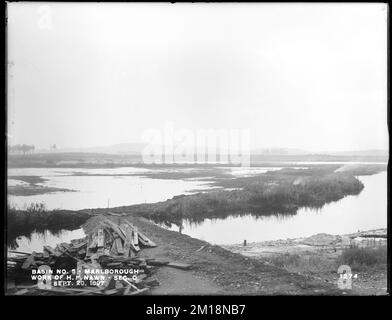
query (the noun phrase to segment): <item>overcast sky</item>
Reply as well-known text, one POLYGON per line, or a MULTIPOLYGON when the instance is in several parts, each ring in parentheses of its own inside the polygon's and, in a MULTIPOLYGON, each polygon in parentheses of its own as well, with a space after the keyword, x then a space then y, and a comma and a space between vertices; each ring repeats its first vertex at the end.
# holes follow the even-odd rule
POLYGON ((287 4, 274 5, 268 4, 55 4, 19 2, 8 4, 8 131, 10 144, 24 143, 46 148, 55 143, 59 148, 97 146, 140 141, 145 129, 162 128, 165 120, 172 121, 175 127, 191 129, 210 128, 217 129, 250 128, 252 148, 287 147, 311 150, 388 149, 387 114, 387 6, 383 4, 315 4, 311 5, 287 4))

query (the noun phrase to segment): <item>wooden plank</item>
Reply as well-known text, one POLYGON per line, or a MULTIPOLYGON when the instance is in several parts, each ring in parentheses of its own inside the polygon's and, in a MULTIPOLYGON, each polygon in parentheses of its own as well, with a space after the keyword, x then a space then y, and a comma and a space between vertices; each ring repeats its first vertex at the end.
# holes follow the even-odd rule
POLYGON ((117 255, 118 253, 116 245, 116 241, 113 241, 110 251, 110 255, 117 255))
POLYGON ((118 217, 123 216, 123 213, 120 213, 108 212, 109 215, 116 216, 120 216, 118 217))
POLYGON ((75 249, 79 249, 85 246, 86 246, 87 242, 87 240, 83 240, 85 241, 82 241, 78 243, 73 244, 73 248, 75 249))
POLYGON ((79 292, 72 295, 78 296, 87 295, 105 295, 101 288, 95 288, 93 289, 77 289, 79 292))
POLYGON ((139 252, 140 251, 140 247, 136 245, 133 243, 133 238, 131 241, 131 249, 136 252, 139 252))
POLYGON ((62 249, 63 247, 65 251, 68 251, 70 249, 70 245, 67 243, 63 242, 62 244, 61 242, 62 249))
POLYGON ((121 238, 125 241, 125 234, 120 230, 116 224, 111 221, 107 219, 103 221, 103 224, 105 224, 110 228, 121 238))
POLYGON ((48 252, 49 254, 56 255, 56 253, 54 249, 50 246, 45 246, 43 247, 44 251, 48 252))
POLYGON ((117 226, 120 231, 124 236, 123 240, 125 241, 126 237, 127 237, 126 230, 125 231, 124 226, 126 225, 122 224, 117 226))
POLYGON ((138 295, 143 293, 149 290, 149 288, 144 288, 137 291, 134 291, 127 294, 129 296, 134 295, 138 295))
POLYGON ((129 226, 133 228, 134 227, 132 223, 127 219, 123 219, 123 223, 125 223, 129 225, 129 226))
POLYGON ((121 281, 127 286, 123 294, 126 295, 135 295, 140 294, 148 290, 150 288, 146 288, 140 289, 129 281, 125 279, 121 281), (130 291, 131 287, 134 291, 132 292, 130 291))
POLYGON ((130 292, 131 286, 127 286, 123 294, 124 295, 128 295, 130 292))
POLYGON ((112 289, 110 290, 106 290, 104 293, 107 295, 114 295, 119 293, 124 289, 112 289))
POLYGON ((32 253, 23 252, 12 250, 8 250, 8 252, 13 253, 25 255, 29 255, 32 253))
POLYGON ((97 244, 98 248, 100 248, 104 247, 105 242, 104 231, 102 228, 99 228, 97 231, 97 244))
POLYGON ((138 231, 136 227, 134 227, 133 230, 133 241, 135 245, 138 245, 139 244, 138 239, 139 238, 138 235, 138 231))
POLYGON ((151 288, 152 287, 156 287, 160 285, 159 281, 155 278, 154 278, 144 281, 144 285, 145 285, 151 288))
POLYGON ((39 288, 37 286, 37 290, 49 292, 65 294, 65 295, 69 295, 90 294, 94 293, 95 294, 104 294, 104 293, 100 291, 103 289, 87 289, 73 288, 67 287, 63 288, 57 287, 52 287, 51 289, 39 288))
POLYGON ((97 247, 98 241, 97 237, 98 236, 92 235, 92 241, 90 243, 89 249, 93 249, 97 247))
POLYGON ((88 235, 87 240, 86 249, 86 253, 85 257, 89 257, 91 254, 90 248, 91 244, 91 235, 88 235))
POLYGON ((148 265, 155 266, 161 266, 169 264, 170 261, 160 260, 154 259, 156 260, 147 261, 148 265))
POLYGON ((115 240, 116 244, 116 246, 118 254, 123 254, 124 252, 123 246, 120 238, 116 238, 115 240))
POLYGON ((105 236, 105 245, 106 247, 109 246, 109 248, 114 240, 114 238, 112 234, 108 228, 107 227, 103 227, 105 236))
POLYGON ((139 241, 140 241, 144 244, 143 245, 150 247, 156 247, 157 245, 142 233, 143 232, 138 231, 139 241))
POLYGON ((20 289, 22 290, 18 290, 18 291, 13 294, 15 295, 23 295, 29 293, 29 290, 27 289, 20 289))
POLYGON ((140 251, 139 242, 139 237, 138 233, 137 228, 132 225, 129 221, 125 219, 124 222, 125 225, 126 223, 128 230, 129 228, 132 232, 132 235, 131 248, 136 252, 140 251))
POLYGON ((90 256, 91 264, 94 267, 92 268, 99 269, 101 268, 101 266, 97 260, 99 258, 99 254, 94 254, 90 256))
POLYGON ((126 241, 125 239, 124 246, 124 257, 129 257, 131 248, 131 235, 127 234, 126 241))
POLYGON ((133 228, 126 224, 123 224, 121 225, 123 229, 126 234, 128 241, 129 239, 129 244, 131 249, 136 252, 140 251, 139 245, 135 244, 134 239, 133 228))
POLYGON ((50 289, 37 287, 36 290, 44 291, 49 292, 55 293, 68 294, 72 294, 73 292, 74 291, 69 288, 68 289, 57 287, 51 287, 50 289))
POLYGON ((110 262, 112 263, 108 263, 106 266, 110 268, 111 267, 119 267, 123 264, 120 262, 110 262))
POLYGON ((18 284, 17 289, 33 289, 37 288, 38 284, 33 284, 35 285, 19 285, 18 284))
POLYGON ((35 256, 35 252, 33 252, 24 262, 22 266, 22 270, 23 269, 25 270, 30 268, 31 264, 35 263, 34 262, 35 256))
POLYGON ((187 270, 191 269, 192 267, 192 265, 183 263, 175 262, 169 262, 169 263, 165 265, 167 266, 180 269, 187 270))
POLYGON ((115 282, 116 282, 114 278, 114 276, 110 276, 106 278, 104 285, 104 289, 106 290, 110 290, 115 288, 115 282))

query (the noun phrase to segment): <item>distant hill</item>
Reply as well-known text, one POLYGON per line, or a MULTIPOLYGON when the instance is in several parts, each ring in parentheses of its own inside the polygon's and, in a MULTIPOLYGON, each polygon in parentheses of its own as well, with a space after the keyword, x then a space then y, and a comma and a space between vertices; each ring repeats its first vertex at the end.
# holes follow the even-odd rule
POLYGON ((122 143, 118 144, 106 146, 101 146, 85 148, 60 148, 55 151, 51 150, 37 150, 37 153, 54 153, 52 152, 59 153, 85 153, 108 154, 122 154, 139 155, 143 149, 147 145, 143 143, 122 143))
POLYGON ((256 149, 252 150, 252 155, 288 155, 286 156, 293 155, 315 155, 338 156, 348 156, 359 157, 368 156, 389 157, 389 151, 380 149, 359 150, 343 151, 321 151, 313 152, 301 149, 289 148, 265 148, 263 149, 256 149))
POLYGON ((370 149, 368 150, 348 151, 343 151, 331 152, 325 151, 327 152, 322 152, 322 154, 334 155, 343 156, 384 156, 388 157, 389 155, 389 151, 387 150, 374 149, 370 149))
POLYGON ((304 155, 311 154, 313 153, 305 150, 292 148, 264 148, 262 149, 255 149, 250 152, 254 155, 304 155))
MULTIPOLYGON (((385 157, 389 157, 389 151, 387 150, 374 149, 364 150, 342 151, 327 151, 313 152, 301 149, 293 148, 260 148, 251 150, 251 154, 255 156, 301 156, 314 155, 337 156, 366 157, 370 156, 385 157)), ((55 151, 51 150, 36 150, 35 153, 84 153, 107 154, 130 155, 140 155, 143 149, 148 144, 142 143, 122 143, 108 146, 100 146, 85 148, 60 148, 55 151)))

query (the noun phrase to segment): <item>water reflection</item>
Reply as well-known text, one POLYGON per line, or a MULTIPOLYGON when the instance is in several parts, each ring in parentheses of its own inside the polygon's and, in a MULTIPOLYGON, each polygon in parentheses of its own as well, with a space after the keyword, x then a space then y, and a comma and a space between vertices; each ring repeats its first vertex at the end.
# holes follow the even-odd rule
MULTIPOLYGON (((249 242, 304 237, 319 233, 342 234, 371 229, 386 228, 387 222, 387 173, 383 172, 375 175, 358 177, 365 185, 364 190, 358 195, 345 197, 339 201, 327 204, 320 208, 300 208, 296 213, 292 214, 255 215, 250 213, 232 215, 224 219, 205 219, 201 221, 183 221, 180 232, 215 244, 225 244, 242 243, 244 239, 249 242)), ((179 226, 167 224, 169 229, 179 231, 179 226)))
POLYGON ((189 194, 193 192, 192 190, 207 190, 212 188, 207 181, 192 180, 192 181, 165 179, 153 179, 137 176, 128 176, 123 174, 129 174, 138 173, 147 169, 133 168, 99 169, 62 169, 25 168, 21 169, 9 169, 8 175, 12 180, 12 176, 27 176, 31 175, 40 176, 45 179, 44 185, 48 187, 76 190, 79 192, 59 192, 26 196, 18 196, 8 195, 9 202, 19 208, 23 208, 32 203, 45 203, 47 209, 63 209, 76 210, 88 208, 103 208, 108 206, 108 201, 111 207, 144 203, 152 203, 166 200, 180 194, 189 194), (76 171, 87 175, 80 175, 76 176, 72 175, 76 171))
POLYGON ((72 239, 84 238, 85 234, 82 228, 70 231, 71 230, 60 230, 55 232, 53 231, 46 230, 42 232, 34 232, 29 235, 25 236, 21 236, 17 237, 14 241, 8 244, 8 249, 22 252, 26 252, 30 253, 34 251, 38 252, 42 252, 44 246, 50 246, 54 248, 56 245, 64 242, 69 243, 72 239))
MULTIPOLYGON (((348 196, 341 200, 327 204, 320 208, 292 208, 283 214, 279 212, 239 212, 224 219, 199 218, 199 220, 188 220, 177 226, 168 221, 162 222, 170 229, 217 244, 242 243, 245 239, 249 242, 309 236, 316 233, 344 234, 361 230, 366 230, 386 227, 387 213, 387 172, 383 172, 374 175, 358 177, 366 187, 358 196, 348 196)), ((150 179, 145 177, 127 176, 120 175, 134 172, 135 168, 105 169, 83 169, 83 172, 113 174, 121 174, 114 176, 73 176, 69 174, 79 169, 14 169, 10 171, 11 175, 39 175, 46 179, 45 185, 56 187, 79 190, 79 192, 67 192, 24 197, 17 196, 9 197, 11 201, 22 206, 26 203, 36 203, 45 202, 48 209, 59 208, 79 209, 88 208, 106 207, 110 198, 110 206, 128 205, 146 202, 151 203, 168 199, 176 195, 189 193, 191 189, 211 188, 205 181, 191 180, 150 179)), ((43 237, 38 233, 34 233, 29 237, 22 237, 10 242, 10 246, 16 247, 29 252, 33 250, 41 251, 44 244, 54 245, 60 242, 68 242, 72 239, 84 236, 76 231, 62 231, 61 234, 47 232, 43 237)), ((242 174, 251 174, 260 173, 261 168, 244 172, 234 168, 242 174)))

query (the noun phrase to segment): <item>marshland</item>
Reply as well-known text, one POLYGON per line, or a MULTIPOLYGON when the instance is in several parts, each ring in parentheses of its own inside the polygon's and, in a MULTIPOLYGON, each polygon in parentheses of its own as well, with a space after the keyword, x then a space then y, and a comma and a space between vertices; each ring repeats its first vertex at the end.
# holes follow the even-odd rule
POLYGON ((345 225, 345 232, 369 228, 384 227, 386 199, 380 191, 384 187, 376 185, 382 182, 386 183, 386 164, 363 162, 326 161, 321 164, 292 161, 255 163, 250 167, 240 167, 217 164, 213 165, 145 165, 106 157, 80 158, 76 155, 69 159, 72 164, 57 161, 68 157, 57 155, 48 167, 42 167, 54 155, 32 157, 13 156, 9 161, 8 178, 12 183, 8 188, 8 238, 15 248, 20 241, 27 243, 29 235, 46 231, 61 234, 61 230, 75 230, 92 215, 109 211, 141 216, 165 228, 178 231, 217 244, 229 244, 243 241, 258 241, 310 235, 310 229, 318 230, 317 224, 323 223, 325 232, 340 233, 339 225, 345 225), (341 220, 357 217, 347 224, 333 223, 340 205, 344 211, 339 213, 341 220), (375 212, 360 211, 364 201, 375 206, 375 212), (348 201, 353 203, 352 208, 343 209, 348 201), (371 192, 370 198, 361 200, 361 194, 366 195, 371 192), (339 206, 329 213, 330 207, 339 206), (304 215, 309 223, 303 223, 304 215), (376 193, 380 199, 375 199, 376 193))

